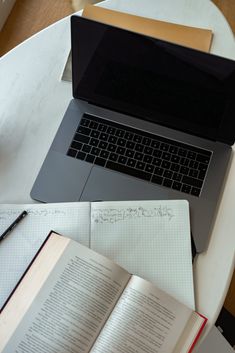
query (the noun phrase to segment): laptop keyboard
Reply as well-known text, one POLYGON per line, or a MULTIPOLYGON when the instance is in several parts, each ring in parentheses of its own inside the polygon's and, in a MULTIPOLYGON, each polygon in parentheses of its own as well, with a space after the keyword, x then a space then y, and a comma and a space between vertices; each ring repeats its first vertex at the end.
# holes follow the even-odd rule
POLYGON ((186 193, 196 196, 200 196, 201 191, 212 153, 210 151, 201 149, 156 135, 122 125, 117 123, 111 122, 89 114, 84 114, 79 125, 66 155, 109 169, 127 174, 134 177, 186 193))

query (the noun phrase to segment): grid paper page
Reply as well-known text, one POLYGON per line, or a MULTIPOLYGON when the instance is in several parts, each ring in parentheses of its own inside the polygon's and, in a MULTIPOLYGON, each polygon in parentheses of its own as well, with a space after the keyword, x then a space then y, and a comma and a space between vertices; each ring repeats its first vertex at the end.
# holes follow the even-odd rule
POLYGON ((183 200, 168 200, 166 201, 140 201, 108 202, 92 203, 91 208, 91 248, 96 251, 110 258, 129 271, 152 282, 194 310, 195 308, 193 280, 189 214, 189 206, 187 201, 183 200))
POLYGON ((35 254, 51 230, 78 241, 82 244, 87 246, 89 245, 90 219, 90 203, 86 202, 80 203, 41 204, 19 205, 0 205, 0 234, 2 234, 6 229, 18 216, 24 209, 29 213, 0 244, 0 308, 2 306, 26 269, 35 254))

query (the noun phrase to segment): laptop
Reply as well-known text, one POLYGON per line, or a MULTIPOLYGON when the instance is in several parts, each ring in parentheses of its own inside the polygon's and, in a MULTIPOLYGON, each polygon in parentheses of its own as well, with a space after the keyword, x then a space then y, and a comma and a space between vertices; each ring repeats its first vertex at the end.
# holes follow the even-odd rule
POLYGON ((197 252, 203 252, 207 247, 219 198, 231 158, 235 134, 235 61, 205 53, 83 18, 79 16, 71 16, 72 57, 72 76, 73 98, 70 103, 31 191, 31 198, 44 202, 116 200, 167 199, 187 199, 190 205, 192 233, 197 252))

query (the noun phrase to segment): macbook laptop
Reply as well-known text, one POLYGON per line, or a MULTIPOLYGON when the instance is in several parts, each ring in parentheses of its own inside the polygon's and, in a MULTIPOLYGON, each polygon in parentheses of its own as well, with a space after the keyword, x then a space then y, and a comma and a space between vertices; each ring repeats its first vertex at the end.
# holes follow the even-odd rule
POLYGON ((31 191, 31 197, 36 200, 49 202, 111 200, 162 199, 187 199, 190 204, 192 233, 197 252, 203 252, 207 247, 216 208, 230 159, 235 136, 235 62, 230 60, 152 38, 76 16, 71 17, 72 51, 72 74, 73 98, 70 103, 31 191))

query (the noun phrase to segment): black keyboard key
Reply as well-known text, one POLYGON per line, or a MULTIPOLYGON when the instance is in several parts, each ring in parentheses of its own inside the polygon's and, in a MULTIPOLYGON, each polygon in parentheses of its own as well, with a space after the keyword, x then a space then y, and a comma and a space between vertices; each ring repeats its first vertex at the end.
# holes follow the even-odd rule
POLYGON ((109 140, 108 139, 109 134, 108 136, 108 134, 101 132, 103 133, 100 133, 99 139, 105 141, 109 140))
POLYGON ((127 162, 127 165, 134 168, 136 164, 136 161, 133 159, 129 158, 127 162))
POLYGON ((133 141, 137 143, 141 143, 142 139, 142 137, 138 135, 134 135, 133 140, 133 141))
POLYGON ((145 168, 145 171, 151 173, 153 173, 154 169, 154 166, 149 164, 147 164, 145 168))
POLYGON ((199 164, 197 161, 190 160, 189 165, 188 165, 190 168, 197 169, 199 164))
POLYGON ((99 156, 100 152, 100 149, 95 147, 93 147, 91 151, 91 155, 92 154, 96 156, 99 156))
POLYGON ((116 152, 117 153, 122 155, 125 154, 126 149, 122 147, 117 147, 116 152))
POLYGON ((164 171, 163 169, 159 167, 155 167, 154 174, 162 176, 162 175, 164 171))
POLYGON ((124 139, 120 138, 117 140, 117 145, 121 146, 125 146, 126 142, 124 139))
POLYGON ((77 150, 72 149, 70 148, 67 153, 68 156, 75 157, 77 153, 77 150))
POLYGON ((87 136, 79 134, 76 133, 74 137, 74 140, 84 143, 89 143, 90 138, 87 136))
POLYGON ((106 149, 108 145, 108 143, 104 141, 100 141, 98 147, 102 149, 106 149))
POLYGON ((109 135, 114 135, 116 133, 116 129, 113 127, 108 127, 106 131, 106 133, 111 134, 109 135))
POLYGON ((167 160, 169 161, 171 158, 171 154, 166 152, 163 152, 162 155, 162 159, 167 160))
POLYGON ((135 152, 133 150, 127 149, 125 153, 126 156, 132 158, 133 157, 135 152))
POLYGON ((139 152, 143 152, 144 148, 145 147, 141 144, 136 144, 135 146, 135 150, 139 152))
POLYGON ((184 176, 183 175, 182 181, 183 183, 199 188, 201 188, 203 183, 201 180, 193 178, 194 177, 184 176))
POLYGON ((195 160, 196 156, 196 153, 192 151, 188 151, 187 158, 194 160, 195 160))
POLYGON ((127 148, 132 149, 135 147, 135 143, 131 141, 127 141, 126 146, 127 148))
POLYGON ((108 141, 109 142, 113 144, 116 144, 117 140, 117 137, 113 136, 109 136, 108 141))
POLYGON ((83 118, 80 123, 81 126, 88 127, 90 122, 90 120, 86 119, 83 118))
POLYGON ((191 190, 191 195, 198 196, 200 195, 200 189, 198 188, 193 187, 191 190))
POLYGON ((153 151, 153 148, 146 146, 144 149, 144 153, 150 155, 152 155, 153 151))
POLYGON ((136 152, 134 156, 134 157, 136 160, 140 160, 140 162, 143 158, 143 154, 138 152, 136 152))
POLYGON ((189 159, 183 157, 183 158, 180 159, 180 164, 184 166, 188 166, 190 161, 189 159))
POLYGON ((180 159, 180 157, 176 155, 172 155, 171 158, 171 162, 175 163, 179 163, 180 159))
POLYGON ((139 170, 126 166, 120 165, 111 161, 108 161, 106 165, 107 168, 120 172, 136 177, 145 180, 150 181, 151 177, 151 174, 147 173, 143 171, 139 170))
POLYGON ((169 152, 173 154, 177 154, 178 152, 178 147, 174 146, 170 146, 169 148, 169 152))
POLYGON ((118 161, 118 163, 125 164, 126 164, 127 160, 128 159, 124 156, 119 156, 118 161))
POLYGON ((206 172, 207 168, 207 165, 202 163, 199 163, 198 170, 203 171, 201 172, 206 172))
POLYGON ((169 169, 171 164, 170 162, 163 160, 161 166, 161 167, 165 169, 169 169))
POLYGON ((75 141, 73 141, 71 145, 71 148, 78 150, 81 150, 82 146, 83 146, 82 143, 75 141))
POLYGON ((98 157, 96 157, 94 163, 95 164, 103 167, 104 165, 105 167, 106 160, 102 158, 98 157))
POLYGON ((99 140, 94 138, 91 138, 90 143, 91 146, 97 147, 99 143, 99 140))
POLYGON ((118 129, 117 128, 115 135, 115 136, 123 138, 121 137, 124 137, 125 131, 118 129))
POLYGON ((109 155, 109 152, 104 150, 103 149, 100 153, 100 157, 106 159, 108 159, 109 155))
POLYGON ((180 191, 181 187, 182 187, 182 183, 175 181, 174 181, 172 185, 172 189, 180 191))
POLYGON ((180 168, 180 165, 173 163, 172 163, 170 167, 171 170, 175 172, 178 172, 180 168))
POLYGON ((188 175, 189 171, 189 168, 184 166, 181 166, 179 171, 181 174, 188 175))
POLYGON ((192 177, 197 178, 198 176, 198 172, 199 174, 198 170, 192 169, 190 169, 188 175, 192 177))
POLYGON ((153 175, 151 181, 153 183, 155 183, 159 185, 162 185, 163 181, 163 177, 157 175, 153 175))
POLYGON ((129 140, 133 140, 132 139, 134 135, 134 134, 129 132, 125 132, 124 137, 125 139, 131 141, 129 140))
POLYGON ((160 150, 165 151, 167 152, 169 149, 169 145, 165 143, 161 143, 160 148, 160 150))
POLYGON ((113 144, 109 144, 107 148, 107 150, 111 152, 115 152, 117 147, 115 147, 117 146, 113 144))
POLYGON ((173 172, 168 170, 165 170, 163 174, 164 177, 170 179, 172 178, 173 174, 173 172))
POLYGON ((89 136, 91 131, 89 128, 81 126, 80 125, 77 131, 80 135, 81 134, 89 136))
POLYGON ((143 159, 144 162, 151 164, 153 159, 153 157, 149 155, 145 155, 143 159))
POLYGON ((182 192, 187 193, 189 194, 191 190, 191 186, 184 184, 183 183, 181 190, 182 192))
POLYGON ((210 157, 204 155, 198 154, 196 158, 197 161, 200 162, 207 164, 209 163, 210 157))
POLYGON ((206 173, 205 171, 199 171, 198 177, 197 178, 201 180, 204 180, 206 173))
POLYGON ((107 125, 101 124, 99 124, 98 129, 100 132, 106 132, 107 128, 107 125))
POLYGON ((162 151, 155 149, 153 152, 153 156, 160 158, 161 158, 162 154, 162 151))
POLYGON ((153 140, 151 143, 151 147, 157 149, 159 148, 160 144, 160 142, 156 140, 153 140))
POLYGON ((84 144, 82 148, 82 151, 88 153, 91 151, 91 146, 89 145, 84 144))
POLYGON ((92 130, 90 136, 95 138, 99 138, 100 132, 96 130, 92 130))
POLYGON ((117 161, 118 157, 119 156, 115 153, 110 153, 109 160, 114 161, 114 162, 117 161))
POLYGON ((95 158, 95 156, 93 155, 88 154, 85 159, 87 162, 92 163, 94 162, 95 158))
POLYGON ((171 179, 165 178, 163 182, 163 185, 167 187, 171 187, 173 182, 171 179))
POLYGON ((144 137, 143 138, 142 143, 147 146, 150 146, 151 140, 150 138, 144 137))
POLYGON ((152 163, 154 166, 158 166, 158 168, 161 164, 162 160, 158 158, 154 158, 152 163))
POLYGON ((139 162, 136 163, 136 168, 141 169, 139 170, 144 170, 145 166, 145 163, 139 161, 139 162))
POLYGON ((84 160, 86 156, 86 153, 79 151, 76 156, 77 159, 84 160))
POLYGON ((172 177, 173 180, 179 182, 182 180, 182 174, 176 173, 174 173, 172 177))
POLYGON ((182 148, 181 147, 178 151, 178 155, 183 156, 181 157, 186 157, 187 153, 187 150, 182 148))
POLYGON ((98 127, 98 123, 94 121, 91 121, 89 125, 90 128, 93 129, 97 129, 98 127))

